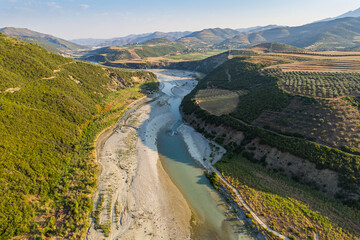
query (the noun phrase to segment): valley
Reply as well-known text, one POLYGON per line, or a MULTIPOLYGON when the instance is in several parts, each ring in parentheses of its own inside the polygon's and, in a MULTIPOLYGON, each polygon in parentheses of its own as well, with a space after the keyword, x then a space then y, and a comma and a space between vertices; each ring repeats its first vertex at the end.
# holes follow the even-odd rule
MULTIPOLYGON (((238 3, 190 3, 151 3, 142 1, 134 7, 131 3, 112 3, 40 2, 5 1, 0 3, 4 23, 13 23, 15 27, 1 26, 0 34, 0 239, 36 240, 41 239, 129 240, 160 239, 237 240, 243 239, 270 240, 360 240, 360 8, 326 19, 319 13, 309 22, 296 25, 289 20, 298 13, 288 5, 287 10, 267 5, 266 15, 249 3, 240 7, 238 3), (255 22, 253 15, 259 20, 271 15, 273 19, 285 17, 290 22, 255 22), (253 26, 234 27, 240 17, 252 19, 253 26), (24 25, 13 19, 27 19, 24 25), (220 19, 217 14, 223 10, 227 8, 220 19), (61 24, 52 25, 61 16, 61 24), (168 31, 158 31, 157 25, 168 31), (141 25, 132 29, 134 22, 141 25), (22 13, 15 17, 12 12, 22 13), (244 12, 242 8, 254 11, 244 12)), ((298 5, 297 9, 311 16, 313 12, 298 5)), ((326 15, 330 1, 320 8, 326 15)))
POLYGON ((159 78, 163 91, 139 105, 131 107, 132 114, 126 120, 119 119, 123 124, 105 134, 104 141, 98 148, 99 163, 102 167, 94 208, 98 215, 93 221, 85 239, 99 239, 104 235, 110 238, 151 239, 191 239, 197 238, 216 239, 253 239, 251 232, 246 227, 242 219, 238 220, 233 216, 224 213, 229 210, 225 202, 207 181, 200 166, 204 158, 208 161, 217 161, 224 152, 219 151, 218 156, 210 157, 212 150, 207 140, 190 128, 184 125, 179 125, 180 117, 178 107, 182 96, 188 93, 196 84, 192 77, 193 73, 181 71, 155 71, 159 78), (176 131, 175 135, 171 137, 171 131, 176 131), (226 222, 231 219, 232 225, 226 222), (194 157, 200 163, 195 162, 194 157), (202 178, 200 184, 198 178, 202 178), (192 143, 198 141, 197 145, 192 143))

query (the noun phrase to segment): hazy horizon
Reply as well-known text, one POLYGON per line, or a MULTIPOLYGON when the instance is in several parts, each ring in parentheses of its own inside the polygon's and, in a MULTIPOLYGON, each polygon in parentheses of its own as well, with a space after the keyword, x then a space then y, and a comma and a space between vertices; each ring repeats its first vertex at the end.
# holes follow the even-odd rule
POLYGON ((92 0, 91 1, 77 0, 51 1, 17 0, 0 0, 0 27, 21 27, 67 39, 88 38, 110 38, 126 36, 132 34, 137 34, 155 32, 196 31, 208 28, 241 28, 274 24, 292 26, 302 25, 326 18, 337 16, 360 7, 359 1, 353 0, 343 0, 340 5, 338 0, 321 0, 315 1, 305 0, 301 2, 295 1, 276 0, 272 1, 258 0, 252 2, 229 0, 223 1, 205 0, 192 1, 186 0, 179 2, 168 2, 156 0, 150 2, 142 0, 135 0, 131 2, 123 1, 106 0, 100 2, 92 0))

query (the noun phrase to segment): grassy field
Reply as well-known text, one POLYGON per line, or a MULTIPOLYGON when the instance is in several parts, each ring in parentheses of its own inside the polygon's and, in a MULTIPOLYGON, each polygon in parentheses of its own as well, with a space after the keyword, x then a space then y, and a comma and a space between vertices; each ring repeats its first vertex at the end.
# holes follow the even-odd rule
POLYGON ((330 199, 322 194, 285 177, 280 174, 269 171, 256 164, 252 163, 246 159, 231 154, 226 156, 215 165, 230 183, 237 188, 246 201, 262 220, 266 222, 269 226, 287 236, 296 237, 293 239, 314 239, 314 233, 319 234, 320 239, 360 239, 360 211, 349 208, 337 201, 330 199))
POLYGON ((219 89, 201 89, 195 96, 196 100, 200 107, 208 112, 217 116, 230 113, 234 111, 237 108, 239 100, 239 96, 247 94, 247 91, 234 91, 219 89))

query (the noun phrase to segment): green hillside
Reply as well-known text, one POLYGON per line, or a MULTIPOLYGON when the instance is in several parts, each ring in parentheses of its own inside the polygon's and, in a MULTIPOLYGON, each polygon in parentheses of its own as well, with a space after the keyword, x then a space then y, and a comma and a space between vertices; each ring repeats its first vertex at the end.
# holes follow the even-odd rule
POLYGON ((297 53, 297 52, 301 53, 305 52, 304 49, 288 45, 279 43, 262 43, 251 47, 250 48, 250 49, 256 51, 256 50, 268 53, 279 53, 286 52, 297 53))
POLYGON ((148 40, 142 43, 142 45, 148 45, 163 44, 170 44, 175 42, 171 40, 166 38, 154 38, 149 40, 148 40))
POLYGON ((174 42, 170 40, 166 39, 156 38, 157 39, 150 40, 142 44, 130 44, 125 46, 107 47, 94 50, 88 52, 88 53, 81 57, 83 60, 99 62, 109 62, 121 60, 125 60, 142 59, 154 57, 160 57, 168 55, 172 55, 184 53, 188 51, 188 48, 182 44, 174 42))
POLYGON ((95 136, 104 128, 114 123, 121 114, 129 98, 142 97, 140 85, 154 80, 155 76, 150 73, 109 69, 80 62, 53 54, 35 45, 22 42, 0 34, 0 162, 2 169, 0 176, 0 239, 9 239, 18 236, 40 239, 56 236, 66 239, 79 239, 87 225, 88 217, 91 210, 91 194, 96 184, 97 167, 91 154, 95 136), (117 106, 111 103, 118 102, 117 106))
POLYGON ((11 37, 13 37, 19 40, 27 42, 36 44, 46 49, 51 52, 56 53, 78 50, 83 49, 87 49, 87 47, 76 44, 47 34, 40 33, 24 28, 19 28, 7 27, 0 29, 0 32, 11 37))
POLYGON ((235 30, 231 29, 228 29, 215 28, 211 29, 205 29, 200 31, 194 32, 176 41, 178 42, 188 46, 195 47, 204 47, 218 43, 219 43, 227 39, 229 39, 239 34, 239 32, 235 30))

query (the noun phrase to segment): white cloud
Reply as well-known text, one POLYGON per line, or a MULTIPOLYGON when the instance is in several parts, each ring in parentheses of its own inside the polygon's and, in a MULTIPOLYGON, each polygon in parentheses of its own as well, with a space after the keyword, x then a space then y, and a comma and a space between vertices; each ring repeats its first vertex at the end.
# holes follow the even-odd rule
POLYGON ((52 8, 56 9, 60 9, 63 7, 58 4, 59 3, 53 2, 48 2, 47 5, 52 8))
POLYGON ((79 6, 83 9, 88 9, 90 6, 86 4, 82 4, 79 6))

